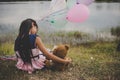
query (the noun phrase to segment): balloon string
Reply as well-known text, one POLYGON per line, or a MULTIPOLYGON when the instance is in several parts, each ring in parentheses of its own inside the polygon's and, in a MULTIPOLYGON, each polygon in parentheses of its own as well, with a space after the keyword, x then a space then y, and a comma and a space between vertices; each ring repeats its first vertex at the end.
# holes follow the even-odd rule
MULTIPOLYGON (((66 8, 58 11, 52 12, 54 13, 49 14, 42 18, 41 18, 40 22, 41 21, 50 16, 60 12, 63 11, 65 11, 66 9, 66 8)), ((63 12, 63 13, 64 13, 65 12, 63 12)))
MULTIPOLYGON (((54 4, 55 7, 57 5, 57 1, 59 0, 54 0, 54 2, 53 4, 51 3, 52 5, 51 9, 49 9, 48 13, 43 17, 39 20, 41 21, 45 18, 58 12, 65 10, 67 8, 65 8, 61 10, 60 10, 50 13, 52 9, 53 11, 53 5, 54 4)), ((52 2, 53 0, 51 1, 52 2)), ((61 0, 61 1, 62 1, 63 0, 61 0)))

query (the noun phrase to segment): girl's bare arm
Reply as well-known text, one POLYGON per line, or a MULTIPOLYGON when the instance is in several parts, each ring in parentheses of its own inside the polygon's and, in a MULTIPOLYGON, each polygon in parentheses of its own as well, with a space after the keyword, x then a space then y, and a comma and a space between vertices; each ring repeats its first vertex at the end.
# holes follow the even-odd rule
POLYGON ((62 63, 70 63, 72 61, 67 59, 66 60, 58 57, 52 54, 47 51, 44 45, 39 37, 36 37, 36 43, 38 47, 43 53, 47 58, 52 60, 55 61, 62 63))

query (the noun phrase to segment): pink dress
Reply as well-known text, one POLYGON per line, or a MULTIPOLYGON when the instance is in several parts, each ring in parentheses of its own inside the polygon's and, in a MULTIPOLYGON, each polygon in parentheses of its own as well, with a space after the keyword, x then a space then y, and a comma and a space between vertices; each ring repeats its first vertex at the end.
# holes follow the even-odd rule
MULTIPOLYGON (((23 60, 19 57, 18 57, 18 61, 16 65, 17 68, 25 71, 28 71, 28 73, 32 73, 35 69, 42 69, 44 67, 45 63, 44 62, 46 59, 45 55, 44 57, 43 54, 39 49, 35 48, 36 49, 32 49, 33 56, 35 56, 39 55, 39 57, 35 57, 34 59, 32 58, 31 57, 32 67, 31 64, 24 64, 23 60)), ((17 50, 16 53, 18 56, 20 56, 17 50)))

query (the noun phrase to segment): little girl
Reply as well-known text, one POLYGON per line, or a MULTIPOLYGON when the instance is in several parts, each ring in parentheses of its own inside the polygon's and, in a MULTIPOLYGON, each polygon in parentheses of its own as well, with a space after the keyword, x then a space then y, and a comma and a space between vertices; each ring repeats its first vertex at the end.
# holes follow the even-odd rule
POLYGON ((15 45, 14 48, 17 58, 17 62, 16 66, 17 68, 28 72, 28 73, 32 73, 35 69, 42 69, 45 65, 45 63, 44 63, 47 57, 47 59, 50 59, 57 62, 66 64, 71 62, 71 60, 69 59, 62 59, 50 53, 45 47, 40 38, 37 34, 38 28, 36 21, 32 19, 28 19, 24 20, 21 24, 19 29, 19 33, 15 41, 15 45))

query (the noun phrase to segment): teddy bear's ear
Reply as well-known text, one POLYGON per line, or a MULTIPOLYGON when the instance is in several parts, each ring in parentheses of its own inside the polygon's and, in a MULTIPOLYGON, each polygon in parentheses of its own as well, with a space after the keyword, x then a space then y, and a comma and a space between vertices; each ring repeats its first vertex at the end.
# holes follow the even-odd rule
POLYGON ((56 49, 57 47, 55 44, 52 50, 52 51, 56 49))
POLYGON ((69 45, 66 44, 65 47, 68 51, 69 48, 69 45))

